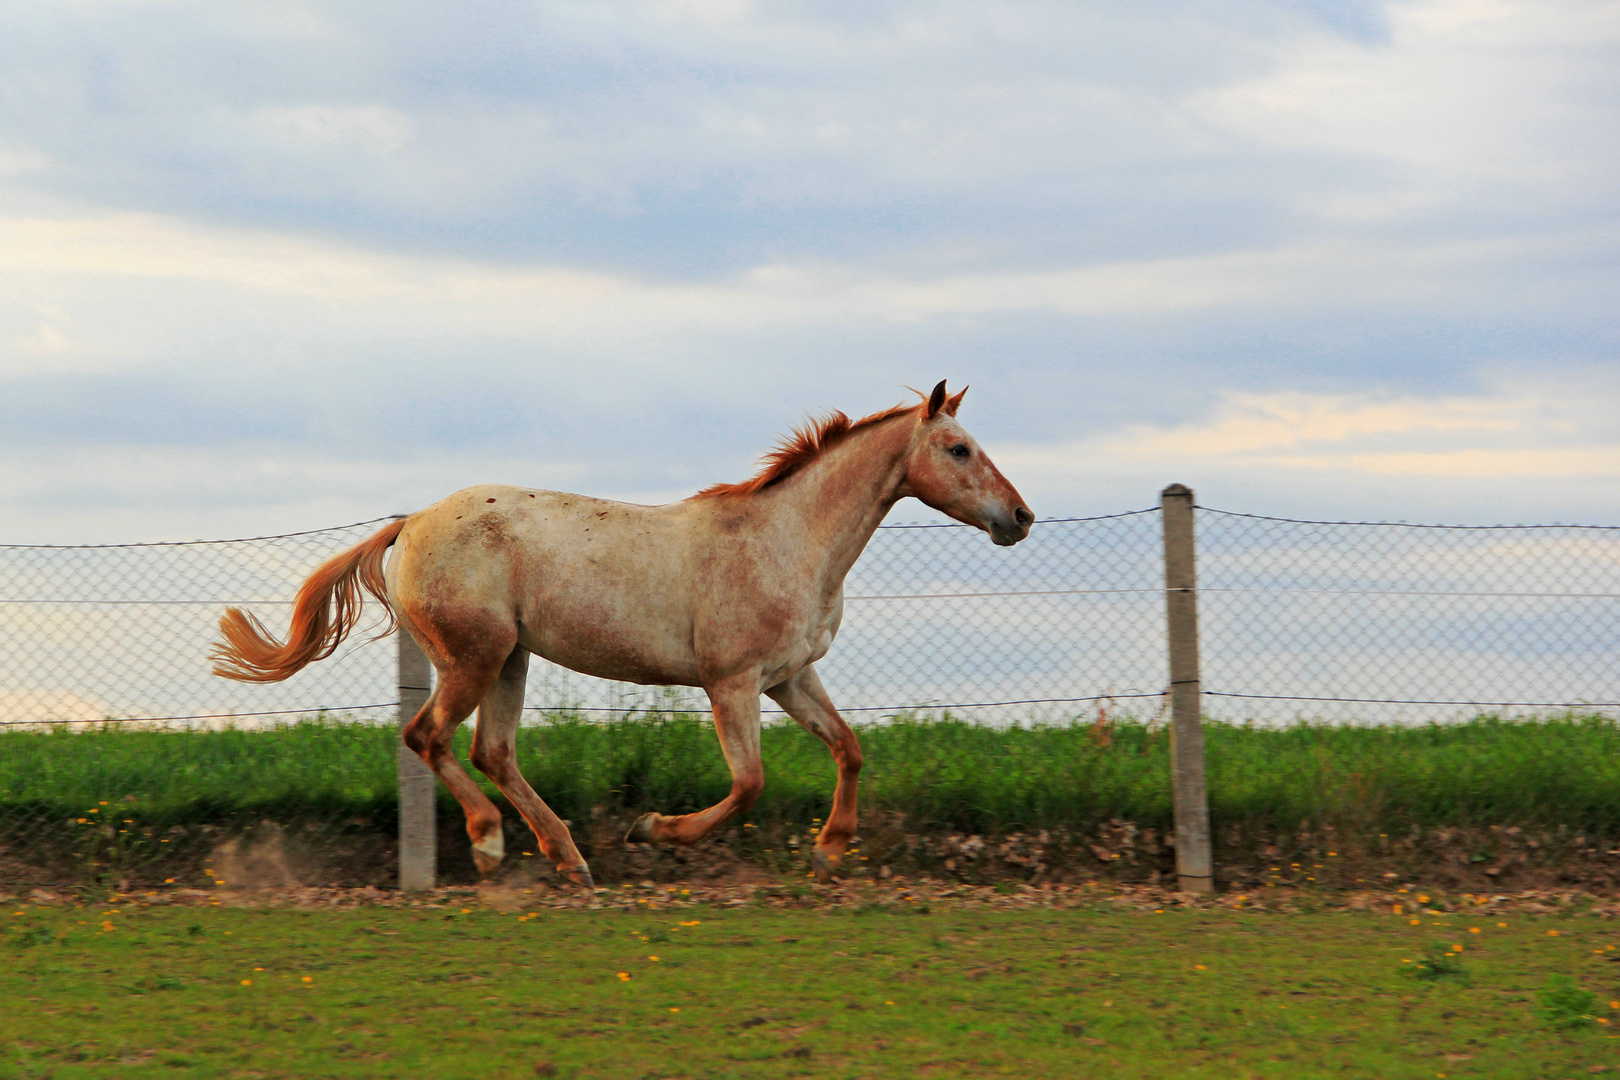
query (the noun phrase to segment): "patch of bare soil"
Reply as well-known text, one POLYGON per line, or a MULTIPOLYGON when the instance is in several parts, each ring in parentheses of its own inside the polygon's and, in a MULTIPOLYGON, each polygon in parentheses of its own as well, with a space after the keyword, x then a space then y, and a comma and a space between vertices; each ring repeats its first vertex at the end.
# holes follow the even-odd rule
POLYGON ((446 886, 415 894, 374 887, 160 888, 108 894, 104 889, 35 889, 0 895, 0 903, 55 905, 123 903, 144 906, 202 906, 311 909, 480 907, 505 914, 541 910, 809 909, 924 914, 957 910, 1072 910, 1153 913, 1179 909, 1252 911, 1278 914, 1359 911, 1426 916, 1456 915, 1557 914, 1620 918, 1620 894, 1599 895, 1587 891, 1534 889, 1511 893, 1439 893, 1405 883, 1383 889, 1354 891, 1276 887, 1202 895, 1158 885, 1126 885, 1102 881, 1008 886, 967 885, 935 878, 894 875, 886 880, 839 882, 824 886, 801 880, 674 885, 645 881, 590 889, 567 885, 494 883, 477 886, 446 886))
MULTIPOLYGON (((1443 828, 1384 834, 1325 826, 1262 836, 1230 829, 1215 839, 1215 879, 1223 895, 1375 894, 1407 882, 1455 895, 1620 894, 1620 840, 1559 829, 1534 831, 1513 827, 1443 828)), ((897 813, 869 812, 844 864, 852 885, 888 888, 891 877, 969 890, 996 885, 1006 890, 1090 887, 1170 889, 1176 881, 1174 836, 1118 819, 1086 831, 1036 830, 991 836, 917 829, 897 813)), ((240 830, 200 829, 176 855, 144 863, 75 862, 66 858, 29 862, 0 849, 0 889, 81 887, 132 893, 167 886, 246 888, 270 894, 311 886, 390 891, 396 879, 397 853, 393 834, 370 829, 322 830, 263 821, 240 830)), ((574 830, 598 883, 607 886, 645 882, 694 890, 772 887, 806 878, 816 825, 737 825, 690 849, 625 843, 621 839, 634 814, 601 812, 574 830)), ((479 877, 460 821, 444 820, 438 834, 438 875, 447 886, 493 886, 532 896, 560 885, 521 821, 506 821, 506 860, 491 880, 479 877)))

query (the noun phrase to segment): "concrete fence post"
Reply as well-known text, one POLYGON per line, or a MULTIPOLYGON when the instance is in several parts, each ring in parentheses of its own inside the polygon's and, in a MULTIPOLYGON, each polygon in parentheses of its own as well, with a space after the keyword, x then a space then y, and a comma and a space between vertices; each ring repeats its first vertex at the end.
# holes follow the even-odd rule
POLYGON ((1180 889, 1188 892, 1213 893, 1212 863, 1201 713, 1193 491, 1181 484, 1172 484, 1161 493, 1171 710, 1171 742, 1177 865, 1180 889))
MULTIPOLYGON (((424 762, 399 739, 397 746, 397 781, 399 812, 398 847, 398 881, 401 891, 419 891, 433 888, 436 883, 436 777, 424 762)), ((431 670, 429 662, 411 635, 401 625, 396 633, 398 682, 399 722, 401 728, 413 718, 425 703, 430 691, 431 670)))

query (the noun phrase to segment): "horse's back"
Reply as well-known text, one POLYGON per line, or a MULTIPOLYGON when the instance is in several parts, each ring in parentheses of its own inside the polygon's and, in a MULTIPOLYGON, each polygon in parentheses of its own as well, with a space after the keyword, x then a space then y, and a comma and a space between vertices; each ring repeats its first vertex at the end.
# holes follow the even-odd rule
POLYGON ((691 682, 697 677, 691 651, 692 592, 691 524, 679 505, 649 507, 560 492, 496 485, 482 485, 462 490, 411 517, 395 546, 399 552, 390 567, 390 592, 402 605, 476 611, 485 618, 511 621, 516 626, 520 644, 547 659, 587 673, 640 682, 691 682))

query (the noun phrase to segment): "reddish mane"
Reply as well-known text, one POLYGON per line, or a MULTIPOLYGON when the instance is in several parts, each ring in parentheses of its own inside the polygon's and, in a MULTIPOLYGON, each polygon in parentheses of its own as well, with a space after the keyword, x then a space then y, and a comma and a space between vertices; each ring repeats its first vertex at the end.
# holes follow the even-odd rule
POLYGON ((834 447, 859 430, 899 416, 916 412, 922 405, 898 405, 852 422, 841 410, 819 418, 812 418, 796 428, 762 459, 762 470, 750 479, 737 483, 712 485, 698 492, 698 497, 715 497, 731 495, 752 495, 789 477, 826 451, 834 447))

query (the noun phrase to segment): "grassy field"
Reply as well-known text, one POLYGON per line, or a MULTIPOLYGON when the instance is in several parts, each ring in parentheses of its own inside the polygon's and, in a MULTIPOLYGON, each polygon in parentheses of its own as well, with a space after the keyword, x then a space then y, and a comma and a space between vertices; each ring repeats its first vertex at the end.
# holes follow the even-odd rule
MULTIPOLYGON (((1480 720, 1419 728, 1301 725, 1276 729, 1209 724, 1206 736, 1212 814, 1217 826, 1248 822, 1287 830, 1312 821, 1373 819, 1389 828, 1503 824, 1620 833, 1620 722, 1595 716, 1533 721, 1480 720)), ((85 732, 0 732, 0 806, 75 817, 101 799, 127 800, 154 823, 268 815, 284 819, 393 812, 395 732, 384 727, 312 721, 273 729, 194 732, 130 731, 113 725, 85 732)), ((860 729, 867 765, 861 782, 866 806, 903 812, 919 827, 985 833, 1057 827, 1085 829, 1115 817, 1159 828, 1170 823, 1167 734, 1133 722, 997 729, 952 720, 904 718, 860 729)), ((730 783, 710 725, 700 717, 594 723, 567 717, 520 730, 520 761, 532 782, 562 817, 584 821, 598 805, 679 812, 710 805, 724 795, 730 783)), ((763 733, 768 785, 754 817, 801 822, 826 810, 836 774, 824 746, 791 724, 772 724, 763 733)), ((457 745, 464 760, 471 733, 463 727, 457 745)))
POLYGON ((1208 911, 980 911, 883 904, 843 912, 694 908, 506 913, 471 905, 319 911, 143 906, 137 900, 91 907, 7 907, 0 981, 0 1077, 30 1080, 118 1077, 704 1078, 887 1077, 1362 1078, 1573 1077, 1620 1065, 1620 932, 1607 919, 1517 916, 1271 915, 1208 911))
MULTIPOLYGON (((1285 859, 1311 854, 1300 830, 1370 845, 1417 831, 1513 828, 1586 838, 1574 847, 1616 847, 1620 834, 1620 725, 1610 718, 1577 716, 1539 721, 1478 720, 1454 725, 1411 728, 1302 725, 1279 729, 1210 724, 1206 733, 1212 826, 1227 847, 1279 845, 1285 859)), ((131 867, 194 841, 196 826, 234 827, 263 820, 388 837, 394 832, 394 733, 389 727, 310 722, 264 731, 160 732, 105 728, 86 732, 0 732, 0 841, 57 852, 56 863, 131 867)), ((996 729, 945 719, 903 718, 861 729, 867 764, 862 780, 863 825, 892 818, 914 833, 991 835, 1059 828, 1085 837, 1115 820, 1162 833, 1171 823, 1167 734, 1136 723, 996 729)), ((701 717, 676 716, 601 724, 562 716, 520 732, 520 762, 536 788, 565 819, 580 823, 653 809, 678 814, 718 802, 730 783, 711 728, 701 717)), ((822 744, 790 724, 763 733, 768 785, 750 820, 776 839, 824 814, 834 785, 834 768, 822 744)), ((1491 844, 1480 840, 1465 858, 1491 859, 1491 844)), ((459 816, 441 787, 446 822, 459 816)), ((580 835, 588 856, 596 857, 587 828, 580 835)))

